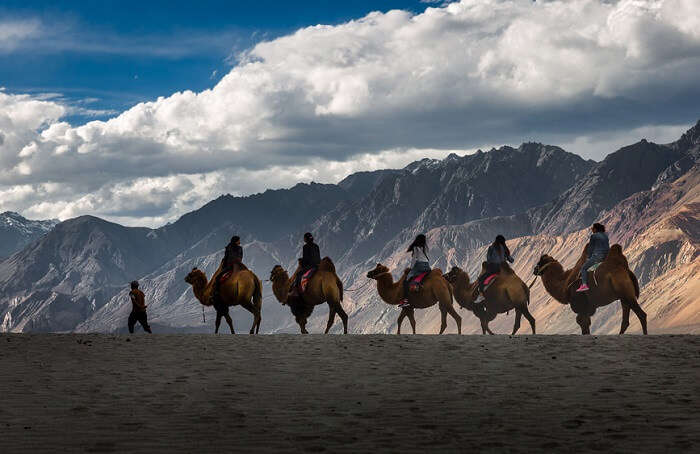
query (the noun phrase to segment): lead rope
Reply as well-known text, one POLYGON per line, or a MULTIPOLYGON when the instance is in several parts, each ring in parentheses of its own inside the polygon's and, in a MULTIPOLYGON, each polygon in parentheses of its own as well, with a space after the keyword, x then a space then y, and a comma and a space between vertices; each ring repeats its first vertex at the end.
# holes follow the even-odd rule
POLYGON ((370 282, 371 284, 371 280, 368 279, 365 283, 358 287, 357 287, 350 289, 344 289, 344 292, 353 292, 358 291, 362 289, 368 285, 370 282))
POLYGON ((531 289, 534 285, 536 283, 538 275, 537 277, 536 275, 532 282, 529 286, 528 289, 531 289))

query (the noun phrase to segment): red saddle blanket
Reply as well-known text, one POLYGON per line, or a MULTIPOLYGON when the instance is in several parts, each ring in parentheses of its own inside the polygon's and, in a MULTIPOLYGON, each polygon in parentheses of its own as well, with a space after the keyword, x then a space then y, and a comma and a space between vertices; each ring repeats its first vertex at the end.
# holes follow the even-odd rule
POLYGON ((410 281, 410 282, 414 283, 422 283, 422 282, 424 279, 429 273, 430 272, 424 272, 413 277, 410 281))
POLYGON ((310 268, 312 269, 307 270, 302 276, 300 283, 299 288, 300 293, 304 293, 312 276, 313 276, 316 270, 315 268, 310 268))
POLYGON ((430 272, 425 272, 415 276, 409 280, 409 291, 412 292, 419 292, 422 286, 422 283, 425 278, 429 273, 430 272))
POLYGON ((489 286, 493 281, 497 276, 498 278, 499 273, 494 273, 496 274, 489 275, 484 281, 484 287, 489 286))

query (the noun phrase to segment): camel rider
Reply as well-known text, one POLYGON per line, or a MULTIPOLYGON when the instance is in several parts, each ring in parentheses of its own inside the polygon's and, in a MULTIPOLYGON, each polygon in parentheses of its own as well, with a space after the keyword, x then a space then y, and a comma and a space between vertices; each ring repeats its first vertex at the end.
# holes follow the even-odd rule
POLYGON ((588 258, 580 270, 581 285, 575 292, 584 292, 589 290, 587 283, 588 273, 588 269, 594 265, 605 260, 610 249, 608 236, 605 232, 605 228, 602 224, 596 223, 591 227, 591 233, 587 249, 588 258))
POLYGON ((403 298, 398 306, 400 308, 406 308, 411 306, 408 301, 409 289, 409 284, 411 279, 425 272, 429 272, 431 270, 427 253, 427 245, 426 236, 423 234, 419 234, 406 251, 412 253, 412 265, 410 270, 403 283, 403 298))
POLYGON ((212 303, 217 311, 220 311, 216 306, 220 303, 219 298, 220 285, 221 277, 230 272, 235 273, 240 270, 240 265, 242 264, 243 254, 243 250, 240 244, 240 236, 233 236, 225 249, 225 253, 221 265, 221 272, 219 273, 215 282, 211 297, 212 303))
POLYGON ((500 272, 502 264, 506 262, 514 263, 514 259, 511 254, 509 249, 506 244, 506 241, 503 235, 497 235, 494 241, 487 250, 487 256, 484 270, 478 279, 478 285, 476 289, 478 296, 474 302, 476 304, 481 304, 485 299, 483 293, 486 278, 492 275, 500 272))
POLYGON ((309 232, 305 233, 303 238, 305 243, 303 247, 302 256, 300 260, 300 268, 295 277, 294 285, 292 291, 297 292, 303 276, 309 269, 317 269, 321 260, 319 246, 314 241, 313 235, 309 232))

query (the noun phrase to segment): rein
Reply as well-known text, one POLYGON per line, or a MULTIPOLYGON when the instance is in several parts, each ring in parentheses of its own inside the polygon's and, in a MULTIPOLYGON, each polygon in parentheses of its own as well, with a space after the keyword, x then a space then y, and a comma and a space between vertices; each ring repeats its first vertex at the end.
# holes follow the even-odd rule
POLYGON ((542 274, 545 269, 549 266, 555 262, 553 261, 551 261, 549 262, 540 268, 538 270, 539 273, 536 275, 532 282, 528 287, 528 289, 530 289, 534 286, 536 282, 538 277, 541 277, 542 274))

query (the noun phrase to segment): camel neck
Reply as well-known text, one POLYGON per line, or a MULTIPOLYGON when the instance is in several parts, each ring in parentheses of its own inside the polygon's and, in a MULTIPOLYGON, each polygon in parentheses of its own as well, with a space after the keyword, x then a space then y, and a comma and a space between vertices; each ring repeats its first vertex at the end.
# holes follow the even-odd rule
POLYGON ((543 284, 548 293, 558 301, 563 304, 567 304, 568 302, 566 296, 566 275, 561 266, 557 264, 544 272, 544 273, 541 277, 543 284))
POLYGON ((376 277, 378 292, 383 301, 389 304, 398 304, 400 297, 400 293, 401 289, 400 282, 394 283, 393 278, 390 272, 386 272, 376 277))
POLYGON ((196 298, 204 305, 208 305, 208 299, 206 294, 207 282, 206 276, 202 279, 197 279, 197 281, 192 284, 193 292, 196 298))
POLYGON ((473 302, 472 293, 473 287, 469 280, 469 276, 465 274, 458 277, 454 287, 455 298, 459 300, 463 304, 467 304, 473 302))
POLYGON ((288 276, 285 272, 281 277, 272 282, 272 287, 273 293, 278 301, 282 303, 286 303, 288 293, 291 284, 288 276))

